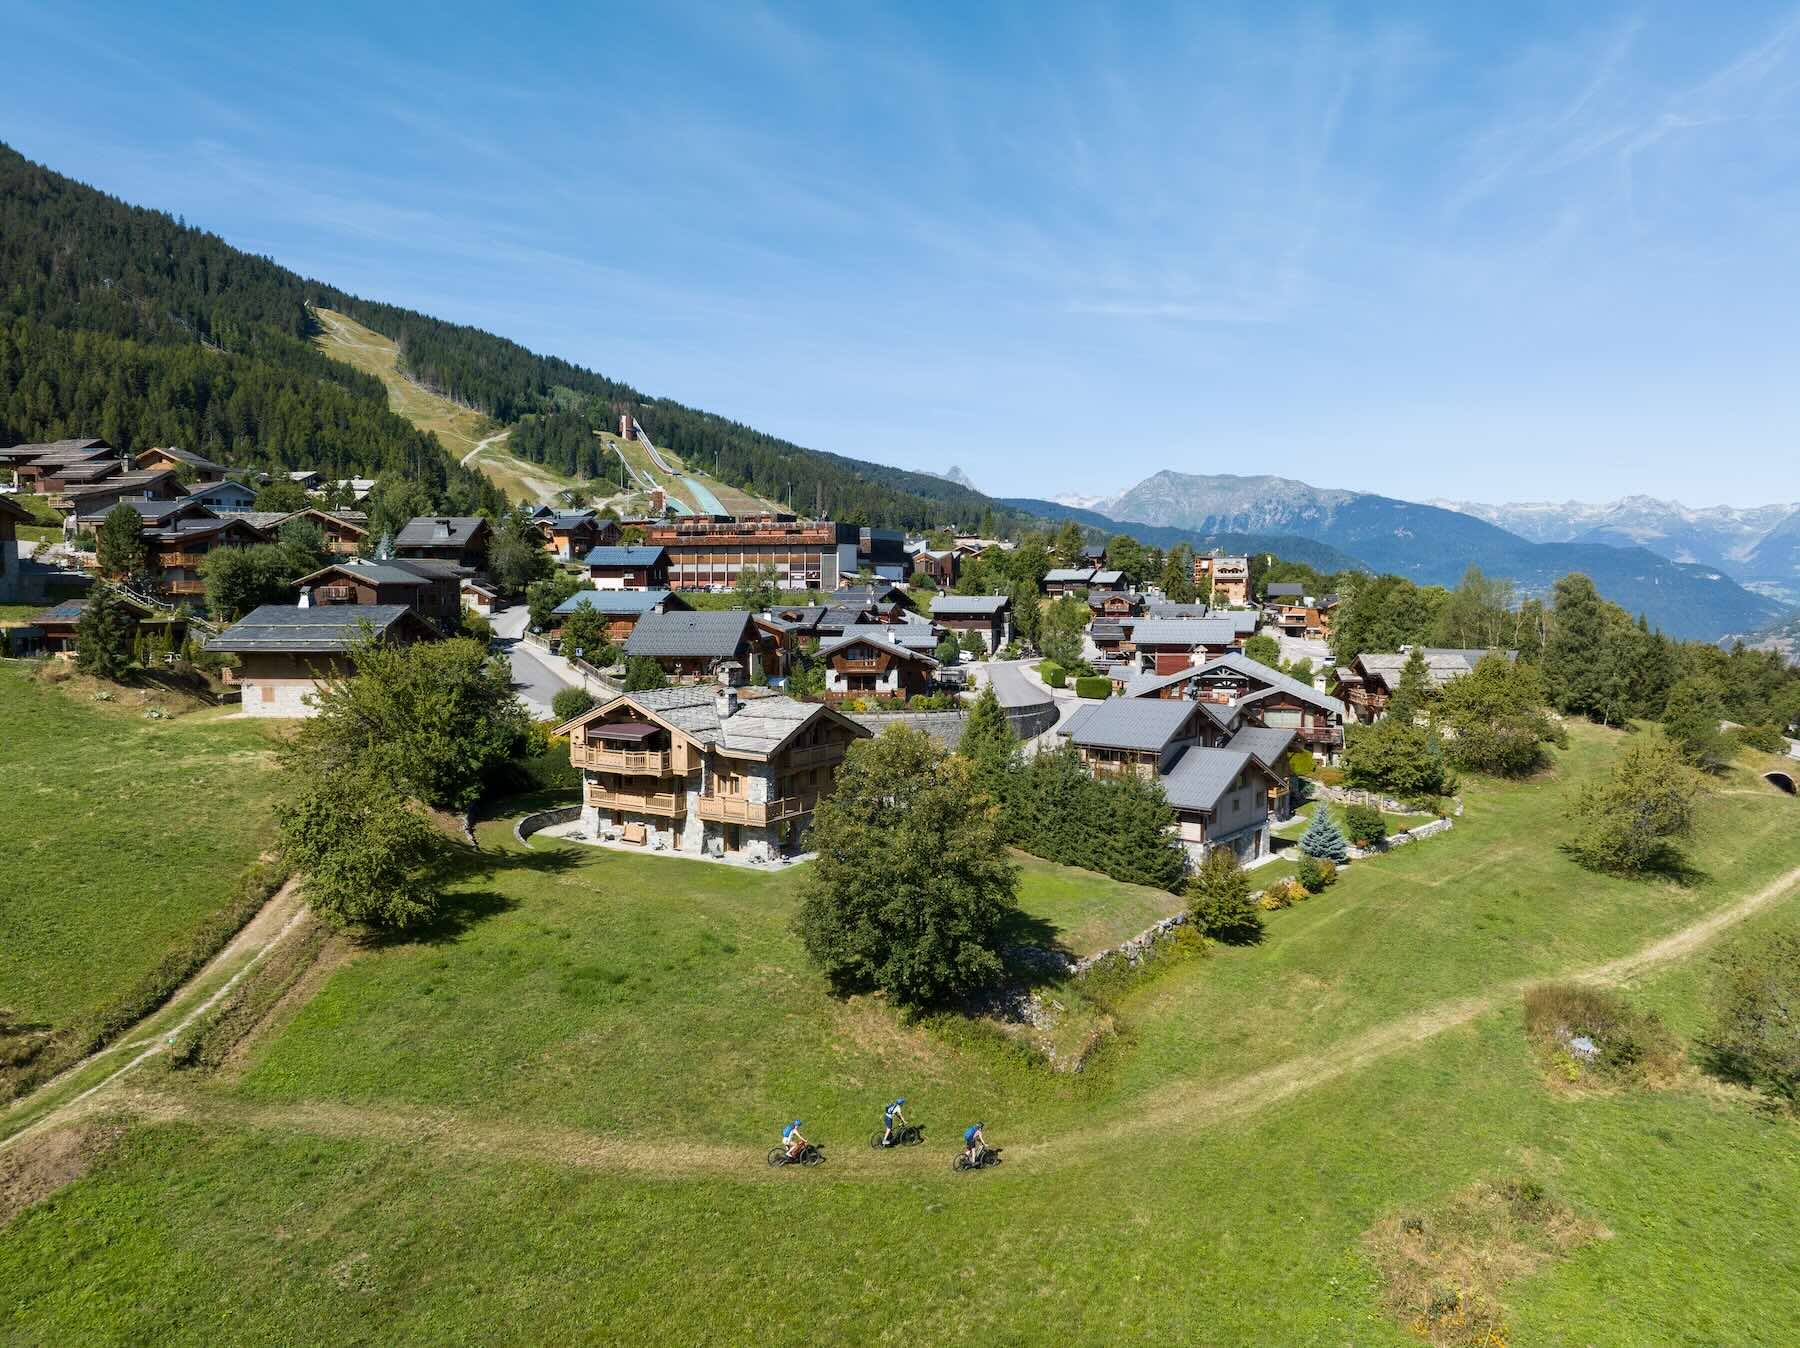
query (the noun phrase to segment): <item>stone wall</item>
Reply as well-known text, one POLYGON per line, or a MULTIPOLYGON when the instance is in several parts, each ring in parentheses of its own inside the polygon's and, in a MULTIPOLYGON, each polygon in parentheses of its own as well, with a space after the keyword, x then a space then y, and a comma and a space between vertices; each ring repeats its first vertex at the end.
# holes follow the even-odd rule
POLYGON ((569 822, 581 816, 583 807, 579 804, 522 815, 515 823, 515 837, 523 845, 531 834, 553 825, 569 822))

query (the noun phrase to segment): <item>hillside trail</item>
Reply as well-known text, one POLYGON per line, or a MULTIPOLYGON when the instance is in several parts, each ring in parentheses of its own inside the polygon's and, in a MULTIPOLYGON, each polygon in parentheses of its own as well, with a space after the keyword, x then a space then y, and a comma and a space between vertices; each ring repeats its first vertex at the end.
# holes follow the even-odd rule
MULTIPOLYGON (((191 1095, 122 1088, 105 1095, 97 1086, 32 1129, 117 1109, 147 1118, 221 1123, 243 1127, 407 1144, 429 1143, 435 1151, 662 1177, 701 1174, 767 1179, 787 1173, 768 1169, 757 1146, 620 1138, 569 1127, 458 1113, 327 1102, 262 1102, 213 1091, 191 1095)), ((1055 1166, 1077 1164, 1096 1151, 1137 1135, 1196 1129, 1239 1120, 1513 1003, 1534 983, 1560 978, 1602 986, 1621 984, 1690 956, 1726 931, 1800 888, 1799 866, 1759 890, 1635 951, 1595 965, 1509 981, 1481 994, 1447 1002, 1392 1020, 1314 1054, 1299 1056, 1229 1081, 1209 1084, 1178 1084, 1153 1093, 1141 1108, 1109 1124, 1035 1142, 1008 1144, 1008 1160, 1055 1166)), ((880 1153, 866 1146, 866 1137, 826 1141, 827 1163, 818 1173, 825 1178, 888 1179, 948 1172, 943 1145, 880 1153)), ((157 1049, 153 1048, 100 1084, 108 1087, 157 1049)))
POLYGON ((163 1004, 114 1040, 0 1109, 0 1129, 5 1127, 8 1119, 21 1117, 77 1075, 106 1058, 135 1049, 139 1050, 105 1077, 20 1130, 0 1139, 0 1153, 35 1134, 90 1113, 106 1091, 142 1064, 166 1050, 169 1041, 220 1002, 255 967, 299 926, 309 910, 299 895, 299 881, 289 879, 203 967, 178 987, 163 1004), (217 990, 180 1015, 178 1020, 147 1039, 141 1036, 146 1025, 198 997, 198 989, 239 959, 244 962, 217 990))
POLYGON ((467 467, 475 457, 491 445, 507 438, 510 434, 510 428, 506 428, 479 441, 460 461, 461 466, 467 467))

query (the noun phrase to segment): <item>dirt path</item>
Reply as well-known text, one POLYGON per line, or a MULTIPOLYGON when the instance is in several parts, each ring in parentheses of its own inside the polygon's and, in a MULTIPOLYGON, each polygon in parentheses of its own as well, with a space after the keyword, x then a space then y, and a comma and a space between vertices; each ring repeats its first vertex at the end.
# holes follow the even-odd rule
POLYGON ((461 466, 467 467, 475 457, 491 445, 507 438, 510 434, 510 427, 477 442, 473 449, 460 460, 461 466))
MULTIPOLYGON (((1437 1005, 1371 1029, 1320 1052, 1293 1059, 1231 1081, 1209 1086, 1172 1086, 1152 1094, 1145 1109, 1098 1131, 1111 1140, 1182 1125, 1206 1125, 1236 1120, 1293 1095, 1348 1074, 1380 1058, 1412 1046, 1520 999, 1527 987, 1555 978, 1608 986, 1623 983, 1688 956, 1725 931, 1791 893, 1800 883, 1800 867, 1796 867, 1752 894, 1634 952, 1592 967, 1510 981, 1484 994, 1437 1005)), ((1043 1155, 1062 1150, 1062 1143, 1048 1142, 1035 1149, 1043 1155)), ((1095 1133, 1084 1134, 1083 1145, 1095 1133)))
MULTIPOLYGON (((435 1150, 657 1176, 710 1174, 757 1178, 781 1177, 763 1166, 759 1147, 613 1137, 568 1127, 479 1118, 447 1111, 415 1111, 319 1101, 267 1104, 216 1093, 191 1098, 126 1087, 99 1095, 139 1063, 162 1049, 157 1044, 8 1143, 57 1123, 70 1123, 105 1109, 123 1109, 149 1119, 193 1119, 245 1127, 429 1145, 435 1150)), ((1515 1002, 1527 986, 1553 976, 1604 985, 1622 983, 1689 956, 1723 932, 1793 892, 1800 883, 1799 866, 1752 894, 1630 954, 1587 968, 1511 981, 1482 994, 1440 1004, 1372 1028, 1346 1041, 1230 1081, 1200 1086, 1176 1085, 1157 1092, 1136 1113, 1099 1129, 1007 1148, 1009 1160, 1073 1164, 1095 1148, 1132 1136, 1236 1121, 1515 1002)), ((934 1145, 877 1154, 859 1136, 830 1144, 821 1177, 886 1178, 947 1170, 948 1134, 934 1145)), ((271 949, 302 915, 296 911, 257 955, 271 949)), ((223 988, 182 1020, 184 1026, 224 995, 223 988)))
POLYGON ((90 1112, 86 1105, 137 1067, 166 1049, 168 1041, 217 1004, 232 988, 297 927, 307 911, 295 881, 289 880, 226 945, 160 1007, 113 1043, 71 1066, 35 1090, 10 1103, 0 1114, 0 1127, 10 1118, 23 1116, 75 1076, 113 1054, 139 1049, 114 1071, 26 1127, 0 1140, 0 1152, 35 1134, 90 1112), (197 997, 198 989, 222 970, 241 960, 243 964, 215 992, 181 1014, 179 1019, 149 1038, 141 1037, 144 1025, 197 997))

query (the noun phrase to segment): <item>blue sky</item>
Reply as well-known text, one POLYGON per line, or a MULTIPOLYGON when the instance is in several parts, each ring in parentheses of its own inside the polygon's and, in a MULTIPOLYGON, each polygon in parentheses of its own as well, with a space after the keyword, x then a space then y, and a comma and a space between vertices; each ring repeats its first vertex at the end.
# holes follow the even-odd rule
POLYGON ((1800 10, 1753 6, 1121 6, 572 6, 116 5, 0 0, 0 48, 12 52, 0 136, 34 159, 349 289, 477 325, 814 447, 925 469, 959 464, 997 495, 1117 491, 1156 470, 1266 472, 1415 498, 1595 499, 1642 491, 1702 504, 1800 499, 1800 228, 1800 10))

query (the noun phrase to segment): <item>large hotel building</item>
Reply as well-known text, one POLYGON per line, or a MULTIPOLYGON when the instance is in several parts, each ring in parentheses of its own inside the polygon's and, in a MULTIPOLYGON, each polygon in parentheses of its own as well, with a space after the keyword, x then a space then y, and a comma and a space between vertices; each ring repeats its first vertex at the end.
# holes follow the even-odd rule
POLYGON ((772 568, 779 588, 790 590, 833 590, 864 568, 889 581, 906 578, 902 532, 824 521, 806 522, 779 516, 742 517, 690 516, 668 519, 647 528, 645 544, 667 550, 670 588, 694 590, 733 586, 742 570, 761 566, 772 568))

